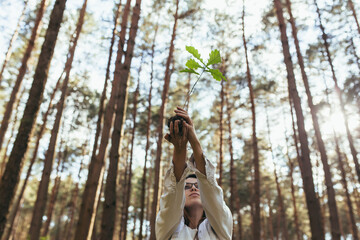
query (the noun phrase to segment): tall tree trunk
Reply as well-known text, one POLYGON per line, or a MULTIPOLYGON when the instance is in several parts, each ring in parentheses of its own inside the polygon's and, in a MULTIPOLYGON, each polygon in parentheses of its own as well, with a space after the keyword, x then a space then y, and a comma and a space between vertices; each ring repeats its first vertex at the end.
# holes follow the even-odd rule
POLYGON ((101 240, 112 239, 114 230, 116 207, 116 184, 120 151, 119 147, 123 137, 123 127, 126 115, 127 105, 128 88, 130 76, 130 68, 135 44, 135 40, 138 28, 138 23, 140 16, 141 0, 136 0, 136 4, 133 8, 129 38, 127 42, 127 48, 125 54, 124 64, 121 65, 119 69, 115 70, 114 77, 114 82, 119 82, 119 91, 116 97, 116 114, 114 123, 114 127, 111 138, 110 161, 105 190, 105 199, 102 220, 101 240), (115 81, 116 78, 120 79, 115 81))
MULTIPOLYGON (((8 149, 12 140, 13 136, 14 136, 18 120, 19 110, 19 106, 21 102, 21 98, 23 95, 26 89, 24 87, 23 90, 21 92, 20 96, 17 100, 16 107, 15 106, 16 111, 15 116, 12 122, 13 122, 12 128, 11 130, 11 134, 8 140, 5 148, 3 152, 4 152, 4 157, 3 155, 2 161, 0 167, 0 179, 5 169, 7 161, 7 155, 8 149)), ((1 154, 1 150, 0 152, 1 154)))
MULTIPOLYGON (((334 126, 332 126, 333 128, 333 137, 335 144, 335 149, 337 156, 338 164, 341 174, 341 182, 343 186, 345 193, 348 210, 349 221, 351 225, 351 229, 353 237, 354 240, 359 240, 355 217, 350 194, 348 188, 348 182, 346 179, 346 171, 344 166, 344 162, 341 151, 340 150, 340 146, 339 139, 336 133, 334 126)), ((333 112, 332 108, 330 104, 330 100, 328 92, 329 92, 327 86, 325 81, 326 91, 326 100, 330 107, 330 113, 332 116, 333 112)), ((353 179, 354 183, 355 181, 355 176, 353 179)), ((356 188, 355 186, 354 190, 354 192, 356 188)))
MULTIPOLYGON (((59 87, 60 83, 61 77, 60 77, 57 82, 55 87, 50 97, 49 104, 47 109, 42 118, 42 123, 39 130, 36 135, 37 135, 37 137, 35 145, 27 172, 18 197, 17 198, 13 204, 12 209, 13 207, 12 213, 10 213, 8 217, 9 231, 9 232, 5 234, 10 234, 12 230, 17 212, 20 206, 20 204, 23 200, 23 196, 29 179, 30 178, 33 165, 34 164, 37 157, 38 150, 40 145, 40 141, 44 133, 49 115, 53 105, 52 102, 59 87)), ((3 238, 8 240, 8 237, 3 238)))
POLYGON ((134 148, 135 132, 137 124, 136 122, 137 110, 137 106, 139 94, 140 82, 140 78, 141 68, 143 63, 144 55, 143 55, 141 60, 139 69, 138 70, 138 74, 137 85, 136 90, 134 95, 133 114, 132 112, 133 118, 133 126, 132 131, 130 155, 129 167, 128 180, 126 184, 127 188, 126 194, 125 196, 126 200, 125 205, 125 218, 122 219, 123 223, 121 224, 122 228, 121 230, 124 236, 120 239, 122 239, 126 240, 127 232, 128 211, 128 210, 130 203, 131 194, 132 178, 132 174, 133 154, 134 148))
MULTIPOLYGON (((104 118, 103 128, 101 134, 101 139, 98 154, 96 155, 92 155, 89 167, 88 176, 82 198, 82 202, 81 204, 79 218, 74 239, 76 240, 81 239, 90 240, 95 221, 96 211, 98 204, 97 198, 103 181, 105 162, 105 157, 111 129, 113 124, 113 119, 115 108, 116 95, 118 94, 120 81, 119 77, 115 77, 114 73, 114 79, 112 85, 111 95, 106 107, 104 118)), ((131 0, 127 0, 126 4, 123 11, 120 35, 115 66, 115 72, 117 75, 120 70, 122 64, 121 61, 124 51, 123 49, 125 41, 128 17, 130 9, 131 0)))
POLYGON ((75 53, 76 48, 78 41, 82 28, 86 11, 87 0, 85 0, 81 9, 78 20, 75 32, 75 36, 70 45, 68 56, 65 66, 66 71, 61 90, 61 96, 57 105, 57 111, 54 124, 51 132, 51 136, 49 141, 49 145, 46 153, 44 163, 44 167, 41 179, 38 190, 37 197, 34 208, 33 212, 33 216, 30 227, 29 234, 31 240, 35 240, 39 239, 42 222, 42 218, 44 214, 48 195, 48 190, 50 178, 54 157, 55 149, 63 111, 65 107, 65 103, 68 92, 68 83, 70 78, 70 74, 75 53))
POLYGON ((356 23, 358 32, 360 35, 360 27, 356 12, 354 5, 352 0, 348 0, 348 4, 352 12, 352 14, 356 23))
POLYGON ((159 192, 159 186, 160 170, 162 149, 163 133, 163 129, 165 117, 165 112, 167 103, 168 93, 170 81, 170 65, 172 61, 174 48, 174 41, 175 41, 178 16, 179 0, 176 0, 176 8, 174 18, 174 22, 171 40, 170 43, 169 53, 166 64, 165 74, 164 81, 164 85, 162 93, 162 102, 159 113, 159 120, 160 118, 159 124, 157 128, 158 137, 157 142, 157 148, 155 162, 154 177, 153 194, 153 198, 151 211, 150 222, 150 240, 156 240, 155 231, 155 223, 157 212, 159 192))
MULTIPOLYGON (((64 161, 65 163, 67 157, 64 151, 64 153, 59 152, 58 157, 57 175, 54 181, 54 185, 51 192, 50 200, 48 204, 47 214, 46 216, 46 220, 44 224, 42 235, 42 237, 46 237, 47 236, 52 218, 54 208, 56 203, 59 190, 61 181, 61 174, 63 173, 64 169, 64 161), (60 164, 62 160, 62 166, 60 171, 60 164)), ((59 147, 59 148, 61 152, 61 147, 59 147)))
POLYGON ((272 143, 270 136, 271 136, 270 126, 267 103, 265 103, 266 121, 267 127, 268 141, 270 146, 270 150, 272 158, 274 169, 274 174, 277 192, 278 194, 278 200, 280 216, 280 224, 277 224, 282 228, 282 232, 283 234, 282 239, 288 240, 289 238, 287 226, 286 213, 284 205, 283 196, 282 194, 280 185, 276 168, 275 158, 273 150, 272 143))
POLYGON ((139 240, 143 240, 143 233, 142 235, 143 229, 144 216, 145 204, 145 193, 148 192, 148 196, 150 195, 149 192, 150 189, 146 190, 147 170, 147 165, 148 153, 150 145, 150 134, 151 114, 152 106, 151 102, 152 98, 153 76, 154 72, 154 64, 155 46, 155 42, 157 34, 158 28, 158 24, 157 22, 155 29, 152 46, 151 49, 151 66, 150 81, 150 85, 148 99, 147 119, 146 138, 145 156, 144 163, 142 179, 141 195, 140 200, 141 201, 140 206, 140 217, 139 240))
POLYGON ((2 236, 4 229, 10 204, 14 196, 17 184, 18 183, 22 166, 22 161, 28 147, 28 144, 33 126, 35 122, 42 98, 43 93, 47 78, 50 64, 53 54, 65 7, 66 0, 57 0, 55 3, 54 8, 51 14, 49 24, 44 41, 37 66, 35 71, 33 84, 32 85, 17 136, 4 173, 0 182, 0 195, 2 196, 0 199, 0 236, 2 236))
POLYGON ((242 218, 240 210, 240 199, 238 193, 236 171, 234 164, 233 148, 232 135, 231 112, 231 108, 229 102, 229 89, 227 88, 225 96, 225 99, 227 114, 228 119, 227 120, 229 134, 228 136, 230 159, 230 190, 231 194, 230 199, 230 205, 232 212, 236 214, 235 215, 237 218, 238 223, 237 224, 237 232, 234 231, 235 235, 234 239, 241 240, 242 240, 242 218))
POLYGON ((295 165, 293 160, 290 158, 288 146, 288 137, 285 131, 286 147, 286 154, 289 164, 289 175, 290 179, 291 195, 292 202, 293 208, 294 219, 295 225, 295 229, 297 240, 302 240, 300 226, 298 218, 298 213, 297 209, 295 192, 294 179, 293 173, 295 165))
POLYGON ((9 122, 10 121, 14 104, 18 96, 18 93, 21 87, 22 82, 26 73, 28 60, 30 59, 31 53, 34 47, 41 28, 40 26, 42 21, 41 21, 47 5, 49 0, 42 0, 39 7, 36 18, 34 27, 33 27, 31 35, 20 66, 16 81, 11 93, 9 101, 6 105, 5 110, 1 124, 0 129, 0 148, 1 150, 4 138, 6 133, 9 122))
POLYGON ((335 92, 336 92, 339 99, 342 114, 344 118, 345 125, 347 137, 355 166, 358 177, 359 183, 360 181, 360 166, 357 155, 357 151, 356 150, 353 142, 353 138, 349 128, 348 122, 348 118, 346 113, 342 94, 342 90, 339 88, 338 83, 333 64, 333 60, 329 49, 330 45, 328 41, 328 37, 325 31, 325 29, 322 23, 321 14, 316 0, 314 0, 314 5, 316 6, 316 10, 318 17, 319 22, 321 31, 322 31, 322 38, 325 49, 327 59, 332 73, 332 77, 334 81, 335 86, 335 92))
POLYGON ((304 124, 304 117, 302 111, 301 102, 297 91, 293 67, 286 30, 286 25, 284 20, 282 8, 280 0, 274 0, 274 3, 279 24, 279 28, 281 33, 281 40, 283 48, 284 60, 287 72, 288 86, 289 94, 294 104, 297 120, 299 136, 301 147, 301 163, 299 163, 303 181, 304 191, 305 192, 311 231, 312 235, 312 239, 320 240, 325 238, 325 236, 321 216, 320 204, 315 192, 310 157, 307 136, 304 124))
POLYGON ((4 71, 8 62, 9 61, 12 54, 12 51, 13 45, 17 38, 19 33, 20 25, 25 15, 25 12, 28 5, 29 0, 25 0, 24 3, 23 9, 17 23, 17 25, 11 38, 9 44, 2 67, 0 73, 0 85, 1 87, 2 78, 4 71))
POLYGON ((222 185, 223 171, 223 127, 224 103, 224 81, 221 81, 220 99, 221 99, 220 107, 220 111, 219 116, 220 114, 219 125, 219 129, 220 133, 219 140, 219 176, 218 183, 220 187, 222 185))
POLYGON ((273 217, 272 210, 271 201, 268 188, 266 188, 266 192, 267 202, 269 210, 267 211, 269 211, 268 226, 270 235, 270 239, 273 240, 274 240, 273 222, 273 217))
POLYGON ((302 77, 307 95, 308 103, 310 110, 313 124, 315 132, 316 139, 321 158, 322 163, 325 177, 325 182, 327 189, 328 200, 328 204, 330 215, 330 219, 331 231, 332 239, 336 239, 340 240, 341 235, 340 222, 338 214, 337 206, 335 198, 335 193, 332 180, 332 176, 324 143, 322 137, 318 120, 315 107, 313 102, 307 75, 305 71, 305 66, 302 54, 301 53, 299 42, 297 35, 297 29, 294 18, 292 14, 291 5, 291 0, 286 0, 287 9, 290 17, 290 21, 292 29, 292 33, 296 50, 297 55, 302 77))
POLYGON ((259 160, 258 145, 256 133, 256 116, 254 95, 253 91, 251 74, 248 57, 247 43, 245 35, 245 0, 243 0, 242 24, 242 33, 243 31, 242 37, 244 46, 246 65, 246 73, 248 84, 250 100, 251 104, 252 120, 253 121, 252 126, 252 145, 254 157, 253 159, 254 169, 254 198, 253 198, 255 206, 255 211, 253 217, 253 240, 260 240, 261 227, 260 212, 260 173, 259 160))
POLYGON ((64 196, 63 194, 62 199, 59 200, 60 204, 61 203, 59 208, 60 210, 59 215, 58 213, 57 219, 55 225, 57 228, 56 230, 54 239, 56 240, 60 240, 64 239, 63 236, 63 231, 61 229, 62 222, 61 219, 63 218, 65 209, 66 209, 67 205, 66 195, 64 196))
POLYGON ((117 27, 119 22, 118 20, 120 15, 121 9, 121 0, 120 0, 119 4, 118 4, 114 19, 114 27, 112 32, 112 36, 110 44, 108 60, 106 70, 104 85, 102 93, 100 100, 99 108, 98 117, 96 128, 96 131, 94 139, 94 143, 92 152, 92 156, 96 156, 97 146, 98 148, 98 143, 102 127, 103 121, 104 110, 105 104, 106 96, 108 81, 110 77, 110 70, 112 59, 113 51, 113 47, 115 42, 115 38, 117 33, 117 27))

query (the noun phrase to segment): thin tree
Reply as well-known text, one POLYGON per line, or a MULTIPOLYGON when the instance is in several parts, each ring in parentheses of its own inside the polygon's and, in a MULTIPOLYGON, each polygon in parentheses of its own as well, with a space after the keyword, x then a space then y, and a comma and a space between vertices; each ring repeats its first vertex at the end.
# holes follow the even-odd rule
POLYGON ((144 54, 141 59, 140 66, 137 72, 138 72, 137 85, 134 95, 133 110, 132 114, 133 118, 133 127, 131 133, 131 145, 130 154, 129 167, 128 180, 126 184, 127 188, 126 194, 125 196, 126 200, 125 205, 125 218, 122 218, 121 231, 122 234, 120 238, 126 240, 127 232, 128 210, 130 203, 131 194, 132 178, 132 168, 133 160, 134 148, 135 132, 137 125, 136 119, 137 113, 137 107, 139 94, 140 86, 140 75, 143 62, 144 58, 144 54))
MULTIPOLYGON (((224 139, 223 135, 224 130, 223 129, 223 124, 224 106, 224 81, 221 81, 220 100, 220 111, 219 116, 220 114, 219 125, 219 129, 220 133, 219 140, 219 176, 218 183, 220 187, 222 185, 223 171, 223 139, 224 139)), ((222 65, 222 69, 221 72, 225 72, 223 70, 224 67, 222 65)))
MULTIPOLYGON (((151 114, 152 106, 151 102, 152 98, 153 78, 154 72, 154 66, 155 46, 155 42, 158 30, 158 22, 155 27, 154 37, 153 38, 151 50, 151 64, 150 81, 150 85, 148 97, 147 121, 146 134, 146 139, 145 154, 143 172, 142 179, 140 203, 140 215, 139 217, 140 221, 139 236, 139 240, 143 240, 143 224, 144 220, 145 200, 145 193, 150 191, 146 191, 147 170, 147 164, 148 154, 150 146, 150 134, 151 114)), ((150 195, 149 193, 148 196, 150 195)))
POLYGON ((65 7, 66 0, 56 0, 53 10, 50 16, 50 21, 46 33, 45 38, 34 75, 34 80, 31 87, 28 99, 20 125, 17 136, 4 173, 0 182, 0 206, 0 237, 2 236, 7 218, 7 214, 9 211, 10 204, 15 194, 15 192, 19 179, 22 165, 22 161, 27 150, 32 129, 35 122, 42 98, 43 93, 47 78, 50 64, 53 54, 65 7))
POLYGON ((307 75, 305 70, 305 66, 302 54, 300 48, 299 41, 297 35, 297 29, 294 18, 292 13, 291 4, 291 0, 286 0, 286 4, 288 12, 290 17, 290 21, 292 29, 292 34, 294 41, 295 46, 302 77, 304 84, 307 96, 308 104, 310 111, 315 132, 315 135, 322 163, 325 176, 325 182, 327 189, 328 200, 328 204, 330 215, 330 219, 331 231, 332 239, 336 239, 340 240, 341 234, 340 223, 335 196, 335 191, 333 185, 332 176, 324 143, 322 137, 318 120, 316 113, 316 109, 313 103, 312 95, 311 93, 307 75))
POLYGON ((26 89, 24 87, 20 94, 20 96, 17 100, 16 107, 15 106, 16 111, 15 116, 12 122, 13 122, 11 132, 11 134, 7 142, 6 146, 4 150, 4 153, 0 167, 0 179, 5 169, 7 160, 7 153, 11 142, 15 133, 17 124, 18 122, 19 108, 21 101, 21 99, 26 89))
POLYGON ((316 0, 314 0, 314 4, 316 8, 317 15, 318 15, 319 24, 320 30, 321 28, 323 44, 325 48, 326 57, 330 67, 334 84, 335 91, 339 99, 341 110, 344 120, 346 131, 347 137, 349 144, 354 163, 355 163, 355 167, 358 177, 359 183, 360 181, 360 166, 357 155, 358 153, 355 148, 352 135, 350 131, 348 121, 348 117, 345 110, 345 106, 344 104, 342 91, 339 86, 337 78, 333 64, 333 60, 332 56, 330 52, 330 44, 328 40, 328 37, 326 33, 325 28, 322 23, 321 14, 316 0))
MULTIPOLYGON (((113 124, 113 117, 115 109, 115 102, 119 87, 119 77, 115 78, 115 74, 114 75, 111 93, 109 100, 107 104, 104 117, 103 128, 101 132, 101 137, 99 149, 97 154, 91 156, 91 161, 89 167, 88 176, 82 198, 79 217, 74 238, 75 240, 80 239, 91 239, 92 231, 94 226, 96 211, 98 205, 97 196, 99 195, 101 186, 103 181, 103 177, 105 168, 105 157, 111 129, 113 124)), ((131 0, 127 0, 122 16, 121 28, 116 60, 115 63, 115 73, 120 71, 121 61, 124 51, 123 49, 125 41, 128 17, 130 9, 131 0)))
POLYGON ((176 0, 176 8, 174 16, 174 23, 172 31, 172 35, 170 43, 169 54, 166 63, 164 80, 164 84, 161 99, 162 101, 159 113, 159 118, 160 120, 157 129, 158 136, 157 143, 157 148, 155 161, 153 193, 153 197, 151 210, 150 223, 150 240, 156 240, 155 231, 155 223, 157 212, 158 201, 159 195, 159 186, 160 170, 162 149, 163 133, 163 129, 165 117, 164 116, 167 103, 168 93, 170 81, 170 65, 172 61, 174 49, 174 43, 176 35, 176 31, 178 19, 179 0, 176 0))
POLYGON ((267 130, 268 139, 274 170, 274 174, 277 192, 278 196, 279 212, 280 212, 279 216, 279 220, 280 224, 278 225, 282 228, 283 238, 283 239, 288 240, 289 238, 288 231, 287 227, 286 212, 284 205, 283 195, 281 189, 278 176, 276 163, 275 162, 275 158, 273 150, 271 138, 270 139, 271 133, 270 126, 267 103, 265 103, 266 120, 267 130))
POLYGON ((96 127, 96 131, 94 139, 94 143, 92 152, 92 156, 96 156, 96 152, 98 147, 98 143, 102 127, 103 119, 105 104, 107 88, 108 82, 110 78, 110 70, 112 59, 113 51, 113 47, 115 43, 115 38, 117 33, 117 29, 119 21, 119 17, 121 12, 121 0, 117 6, 116 12, 114 18, 114 25, 110 44, 108 60, 106 70, 104 85, 102 93, 100 100, 98 115, 98 118, 96 127))
POLYGON ((12 36, 9 42, 9 45, 6 53, 5 56, 3 64, 1 68, 0 75, 0 85, 1 87, 2 78, 4 71, 8 62, 9 61, 12 54, 12 51, 13 45, 17 38, 19 34, 20 25, 22 21, 24 18, 25 14, 28 4, 29 0, 25 0, 24 3, 23 9, 18 20, 16 27, 12 36))
POLYGON ((247 43, 245 35, 245 0, 243 0, 242 23, 242 36, 245 54, 246 66, 246 73, 249 91, 250 100, 251 104, 252 120, 252 146, 253 150, 254 180, 254 194, 253 198, 255 210, 253 217, 253 239, 258 240, 260 239, 261 228, 260 209, 260 174, 259 159, 258 146, 258 142, 256 134, 256 121, 255 100, 252 84, 252 79, 249 62, 248 58, 248 54, 247 43))
POLYGON ((11 118, 13 107, 18 97, 18 93, 21 87, 22 82, 26 73, 28 61, 30 58, 32 51, 33 50, 41 28, 42 18, 49 0, 42 0, 39 7, 36 18, 34 26, 28 43, 23 57, 21 63, 17 77, 13 88, 11 93, 10 98, 6 105, 5 110, 1 124, 0 129, 0 150, 2 147, 3 142, 8 126, 9 122, 11 118))
POLYGON ((60 150, 58 154, 58 162, 56 170, 56 176, 54 180, 54 184, 52 189, 51 191, 50 200, 48 203, 47 213, 46 216, 46 220, 44 224, 42 235, 42 237, 46 237, 48 233, 50 226, 51 221, 52 219, 53 211, 55 207, 56 202, 60 187, 61 179, 61 174, 63 173, 64 169, 64 164, 66 160, 67 156, 67 152, 66 151, 62 152, 61 149, 61 144, 63 143, 61 140, 61 143, 59 147, 60 150), (61 168, 60 170, 60 166, 61 164, 61 168))
POLYGON ((281 36, 281 41, 283 49, 284 60, 287 72, 288 88, 290 97, 293 102, 297 119, 298 130, 301 147, 301 162, 299 163, 301 172, 308 211, 310 222, 310 226, 313 239, 325 240, 325 235, 322 222, 320 204, 315 192, 310 155, 307 137, 304 124, 304 118, 301 105, 301 101, 297 91, 293 67, 293 65, 289 48, 289 44, 286 32, 286 26, 283 15, 283 12, 280 0, 274 0, 274 4, 276 9, 276 14, 278 19, 281 36))
POLYGON ((18 213, 20 205, 23 200, 23 196, 29 179, 31 175, 32 168, 37 158, 37 155, 40 144, 40 140, 41 140, 46 128, 48 117, 53 106, 52 102, 59 87, 62 74, 61 75, 56 84, 50 96, 48 107, 42 118, 42 123, 36 135, 37 136, 35 146, 30 161, 25 178, 23 182, 21 187, 20 192, 14 203, 12 204, 12 208, 11 212, 8 217, 8 221, 7 221, 9 226, 8 230, 5 232, 4 239, 8 239, 9 238, 12 230, 14 225, 14 222, 18 213))
POLYGON ((119 78, 119 90, 116 96, 116 114, 114 122, 114 126, 111 138, 110 160, 108 173, 105 188, 105 199, 101 226, 102 226, 100 238, 101 240, 112 239, 114 231, 116 208, 116 184, 120 151, 119 147, 123 137, 123 127, 126 115, 127 105, 128 90, 130 70, 134 49, 136 36, 138 28, 138 24, 140 16, 141 0, 136 0, 135 6, 133 8, 131 20, 131 24, 126 52, 124 53, 125 57, 124 62, 114 74, 114 81, 119 78))
POLYGON ((359 22, 357 16, 356 10, 355 9, 354 4, 352 0, 348 0, 348 4, 352 12, 352 14, 354 18, 357 28, 359 35, 360 33, 360 27, 359 22))
POLYGON ((236 234, 235 232, 235 239, 241 240, 243 239, 242 226, 242 218, 240 210, 240 198, 238 194, 237 182, 238 182, 236 174, 236 170, 234 164, 233 144, 232 139, 232 126, 231 122, 232 120, 231 111, 231 107, 229 103, 229 93, 228 86, 229 88, 229 83, 227 83, 227 88, 225 92, 225 101, 227 114, 228 136, 228 140, 230 159, 230 190, 231 194, 230 199, 230 207, 233 213, 235 213, 237 218, 237 224, 238 230, 236 234))
POLYGON ((50 178, 54 157, 58 133, 61 124, 62 114, 65 107, 65 102, 68 95, 68 83, 70 78, 70 74, 77 44, 79 39, 84 21, 86 10, 87 0, 85 0, 80 11, 78 21, 76 26, 74 38, 71 40, 68 56, 65 65, 66 72, 65 73, 65 77, 62 84, 61 91, 61 96, 57 104, 56 110, 57 110, 53 127, 51 131, 51 136, 49 142, 48 148, 45 155, 44 166, 41 179, 37 193, 37 197, 33 211, 33 215, 30 227, 29 234, 31 240, 39 239, 42 222, 42 218, 44 214, 48 195, 48 190, 50 178))

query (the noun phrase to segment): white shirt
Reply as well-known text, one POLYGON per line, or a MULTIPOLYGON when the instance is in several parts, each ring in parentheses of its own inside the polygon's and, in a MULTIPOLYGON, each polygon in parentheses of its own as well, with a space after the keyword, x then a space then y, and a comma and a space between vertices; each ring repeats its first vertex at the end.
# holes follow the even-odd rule
POLYGON ((197 169, 194 162, 190 161, 183 174, 179 182, 177 182, 174 173, 173 164, 165 175, 164 184, 164 191, 160 201, 160 210, 157 216, 155 229, 157 240, 179 239, 184 240, 193 240, 198 232, 198 236, 199 240, 227 240, 232 238, 233 223, 232 219, 232 215, 223 198, 223 192, 221 188, 217 183, 215 176, 215 166, 204 156, 205 162, 206 176, 197 169), (184 190, 186 177, 191 171, 196 173, 198 182, 202 204, 207 218, 199 225, 198 229, 192 229, 184 224, 183 210, 185 203, 185 195, 184 190))

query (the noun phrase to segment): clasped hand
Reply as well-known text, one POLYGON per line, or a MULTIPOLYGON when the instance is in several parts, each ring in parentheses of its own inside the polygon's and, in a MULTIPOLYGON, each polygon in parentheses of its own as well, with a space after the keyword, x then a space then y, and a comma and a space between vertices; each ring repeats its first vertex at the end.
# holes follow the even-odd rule
POLYGON ((176 120, 174 122, 170 122, 170 133, 167 133, 164 138, 169 142, 173 144, 176 151, 177 150, 185 150, 187 145, 188 141, 192 142, 196 137, 194 127, 192 121, 187 112, 183 109, 179 107, 173 111, 177 114, 176 115, 181 117, 185 120, 176 120), (182 132, 180 132, 179 127, 180 121, 182 122, 182 132))

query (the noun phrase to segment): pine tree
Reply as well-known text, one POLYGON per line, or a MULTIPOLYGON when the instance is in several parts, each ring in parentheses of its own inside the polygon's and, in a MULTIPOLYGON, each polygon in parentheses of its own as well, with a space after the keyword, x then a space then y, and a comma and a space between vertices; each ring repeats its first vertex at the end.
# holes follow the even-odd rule
POLYGON ((27 150, 31 132, 39 109, 48 74, 48 72, 53 54, 65 7, 66 0, 56 0, 52 13, 51 12, 50 20, 36 69, 35 71, 34 78, 32 85, 18 132, 17 136, 4 173, 0 182, 0 195, 2 196, 0 200, 0 237, 2 236, 7 218, 6 217, 9 210, 10 204, 14 196, 19 179, 24 155, 27 150))

